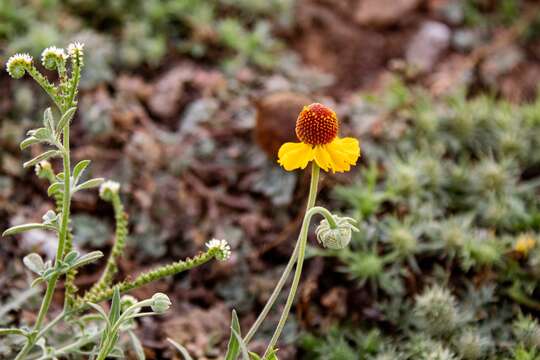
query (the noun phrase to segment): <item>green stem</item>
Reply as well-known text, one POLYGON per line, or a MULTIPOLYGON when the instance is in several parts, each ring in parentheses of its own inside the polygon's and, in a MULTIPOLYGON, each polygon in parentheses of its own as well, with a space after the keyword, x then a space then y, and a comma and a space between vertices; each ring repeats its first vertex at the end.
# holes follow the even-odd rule
MULTIPOLYGON (((64 248, 68 231, 69 216, 71 195, 70 182, 71 173, 70 169, 69 138, 69 126, 66 126, 63 134, 63 144, 65 151, 63 152, 64 182, 64 194, 62 202, 62 217, 57 252, 55 262, 56 267, 63 257, 64 248)), ((33 329, 34 332, 39 333, 51 304, 59 275, 54 275, 47 283, 46 293, 44 297, 35 323, 33 329)), ((38 335, 28 339, 23 347, 15 359, 16 360, 22 360, 33 347, 38 339, 38 335)))
MULTIPOLYGON (((287 280, 298 257, 300 245, 301 233, 297 240, 295 247, 282 275, 267 302, 258 317, 249 330, 244 339, 246 345, 250 342, 256 332, 268 314, 275 302, 287 280)), ((314 207, 317 195, 318 180, 319 174, 319 167, 313 162, 310 188, 306 208, 306 214, 310 209, 314 207)))

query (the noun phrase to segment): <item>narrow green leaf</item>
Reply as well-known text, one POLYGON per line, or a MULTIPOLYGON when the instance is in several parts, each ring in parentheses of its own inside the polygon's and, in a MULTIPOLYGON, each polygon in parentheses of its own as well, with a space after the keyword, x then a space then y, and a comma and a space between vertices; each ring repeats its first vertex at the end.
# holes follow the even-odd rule
POLYGON ((111 304, 111 308, 109 314, 109 322, 114 325, 119 318, 120 316, 121 307, 120 300, 120 292, 118 287, 115 287, 114 290, 112 299, 111 304))
POLYGON ((59 182, 54 182, 56 183, 51 184, 48 189, 47 192, 48 196, 52 196, 59 191, 62 191, 63 189, 64 184, 59 182))
POLYGON ((20 149, 23 150, 32 145, 37 143, 41 142, 40 140, 32 136, 31 136, 27 138, 20 143, 20 149))
POLYGON ((44 112, 43 123, 44 127, 50 130, 51 132, 54 131, 54 120, 51 109, 49 106, 44 112))
POLYGON ((144 350, 140 341, 137 336, 132 332, 134 331, 129 330, 128 332, 131 342, 133 346, 133 349, 138 360, 144 360, 146 359, 145 355, 144 350))
POLYGON ((104 256, 104 254, 100 251, 94 251, 80 257, 71 267, 73 268, 77 268, 93 262, 100 258, 104 256))
POLYGON ((74 183, 77 184, 82 174, 86 168, 87 168, 91 161, 89 160, 82 160, 74 167, 73 172, 74 183))
POLYGON ((65 112, 58 123, 56 130, 57 133, 59 133, 63 130, 66 125, 68 125, 71 120, 77 109, 76 107, 72 107, 65 112))
POLYGON ((189 354, 189 353, 185 347, 169 338, 167 338, 167 341, 172 345, 181 353, 184 358, 184 360, 193 360, 193 359, 189 354))
POLYGON ((243 360, 250 360, 249 352, 246 345, 243 340, 241 336, 236 330, 231 327, 231 330, 233 335, 236 339, 237 340, 240 347, 241 352, 243 360))
POLYGON ((39 223, 28 223, 30 224, 25 224, 12 227, 8 229, 3 232, 2 236, 9 236, 36 229, 51 230, 57 230, 52 226, 39 223))
POLYGON ((100 178, 95 178, 82 183, 76 187, 76 191, 93 188, 100 186, 105 180, 106 179, 100 178))
POLYGON ((24 331, 20 329, 14 328, 0 328, 0 336, 9 335, 16 335, 27 336, 27 333, 24 331))
POLYGON ((71 265, 79 256, 79 253, 75 250, 71 250, 64 258, 64 260, 66 263, 71 265))
POLYGON ((46 160, 52 157, 60 156, 61 152, 57 150, 48 150, 29 161, 24 163, 22 167, 27 168, 33 166, 41 161, 46 160))
POLYGON ((227 352, 225 356, 225 360, 236 360, 240 351, 240 345, 237 339, 234 335, 232 331, 233 330, 240 334, 240 326, 239 322, 238 317, 234 309, 231 316, 231 333, 228 345, 227 352))

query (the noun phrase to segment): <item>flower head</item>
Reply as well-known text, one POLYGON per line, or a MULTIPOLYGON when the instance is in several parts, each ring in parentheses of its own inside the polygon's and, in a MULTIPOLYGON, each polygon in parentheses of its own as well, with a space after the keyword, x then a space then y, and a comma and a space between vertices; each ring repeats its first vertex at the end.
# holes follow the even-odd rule
POLYGON ((72 62, 74 62, 80 66, 82 67, 83 63, 84 48, 84 44, 79 42, 75 42, 70 44, 69 43, 67 50, 69 56, 72 60, 72 62))
POLYGON ((522 255, 526 256, 535 246, 536 245, 536 241, 534 237, 530 234, 526 233, 528 234, 522 234, 518 237, 516 242, 514 246, 514 250, 522 255))
POLYGON ((231 254, 231 250, 230 246, 226 240, 223 240, 213 239, 206 243, 209 252, 210 251, 216 251, 216 255, 215 256, 218 260, 223 261, 224 261, 230 258, 231 254))
POLYGON ((9 58, 6 64, 6 68, 9 75, 15 79, 18 79, 22 77, 30 66, 32 66, 32 62, 33 58, 28 54, 24 53, 20 53, 14 55, 9 58))
POLYGON ((114 181, 108 180, 101 184, 99 191, 99 194, 102 199, 106 201, 112 201, 112 198, 113 194, 117 194, 118 193, 120 188, 120 184, 119 183, 114 181))
POLYGON ((282 145, 278 153, 278 163, 288 171, 294 170, 299 168, 304 169, 310 161, 314 160, 320 168, 326 171, 339 172, 349 171, 351 165, 355 165, 360 154, 360 149, 358 140, 353 138, 338 138, 339 122, 335 113, 333 110, 319 103, 315 103, 303 108, 298 117, 295 128, 297 137, 302 142, 296 143, 289 142, 282 145))
POLYGON ((332 216, 337 226, 332 227, 326 218, 322 220, 316 231, 317 238, 320 244, 322 244, 325 248, 334 249, 343 249, 350 243, 352 236, 352 231, 359 231, 354 225, 356 222, 354 219, 346 217, 341 217, 334 215, 332 216))
POLYGON ((53 70, 56 69, 58 63, 64 63, 68 57, 66 53, 63 49, 55 47, 56 46, 52 46, 47 48, 42 52, 41 56, 41 60, 44 67, 49 70, 53 70))

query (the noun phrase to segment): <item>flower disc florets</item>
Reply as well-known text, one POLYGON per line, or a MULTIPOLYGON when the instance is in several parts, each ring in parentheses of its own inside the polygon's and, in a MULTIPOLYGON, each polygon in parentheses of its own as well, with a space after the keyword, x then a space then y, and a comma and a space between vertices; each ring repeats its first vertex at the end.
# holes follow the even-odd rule
POLYGON ((41 57, 42 64, 46 69, 51 70, 56 69, 58 64, 66 61, 68 57, 66 53, 63 49, 55 47, 54 45, 43 50, 41 57))
POLYGON ((223 240, 213 239, 206 243, 209 252, 210 251, 217 251, 217 252, 215 256, 218 260, 223 261, 227 260, 230 258, 231 254, 231 250, 230 246, 226 240, 223 240))
POLYGON ((101 184, 99 191, 99 194, 102 199, 106 201, 111 201, 112 199, 113 194, 117 194, 118 193, 120 188, 120 184, 119 183, 114 181, 108 180, 101 184))
POLYGON ((320 244, 326 248, 333 249, 343 249, 350 243, 352 236, 352 231, 359 231, 354 225, 356 223, 354 219, 346 217, 340 217, 334 214, 333 217, 337 227, 332 227, 325 217, 316 229, 317 238, 320 244))
POLYGON ((315 103, 308 106, 305 106, 299 115, 296 124, 296 135, 303 143, 314 145, 321 145, 330 143, 336 138, 339 128, 339 123, 335 112, 329 108, 319 103, 315 103))
POLYGON ((6 68, 9 75, 15 79, 21 78, 32 64, 33 58, 28 54, 24 53, 20 53, 14 55, 9 58, 6 64, 6 68))

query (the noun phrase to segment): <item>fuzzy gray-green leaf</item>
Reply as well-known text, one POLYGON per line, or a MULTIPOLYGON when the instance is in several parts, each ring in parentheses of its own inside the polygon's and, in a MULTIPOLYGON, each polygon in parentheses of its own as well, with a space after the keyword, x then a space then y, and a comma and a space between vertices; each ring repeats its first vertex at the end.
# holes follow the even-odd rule
POLYGON ((24 163, 23 166, 25 168, 31 167, 44 160, 46 160, 50 158, 60 156, 61 152, 57 150, 49 150, 28 161, 24 163))
POLYGON ((58 124, 56 129, 57 133, 59 133, 68 125, 77 109, 76 107, 71 107, 73 108, 68 109, 62 116, 58 124))

